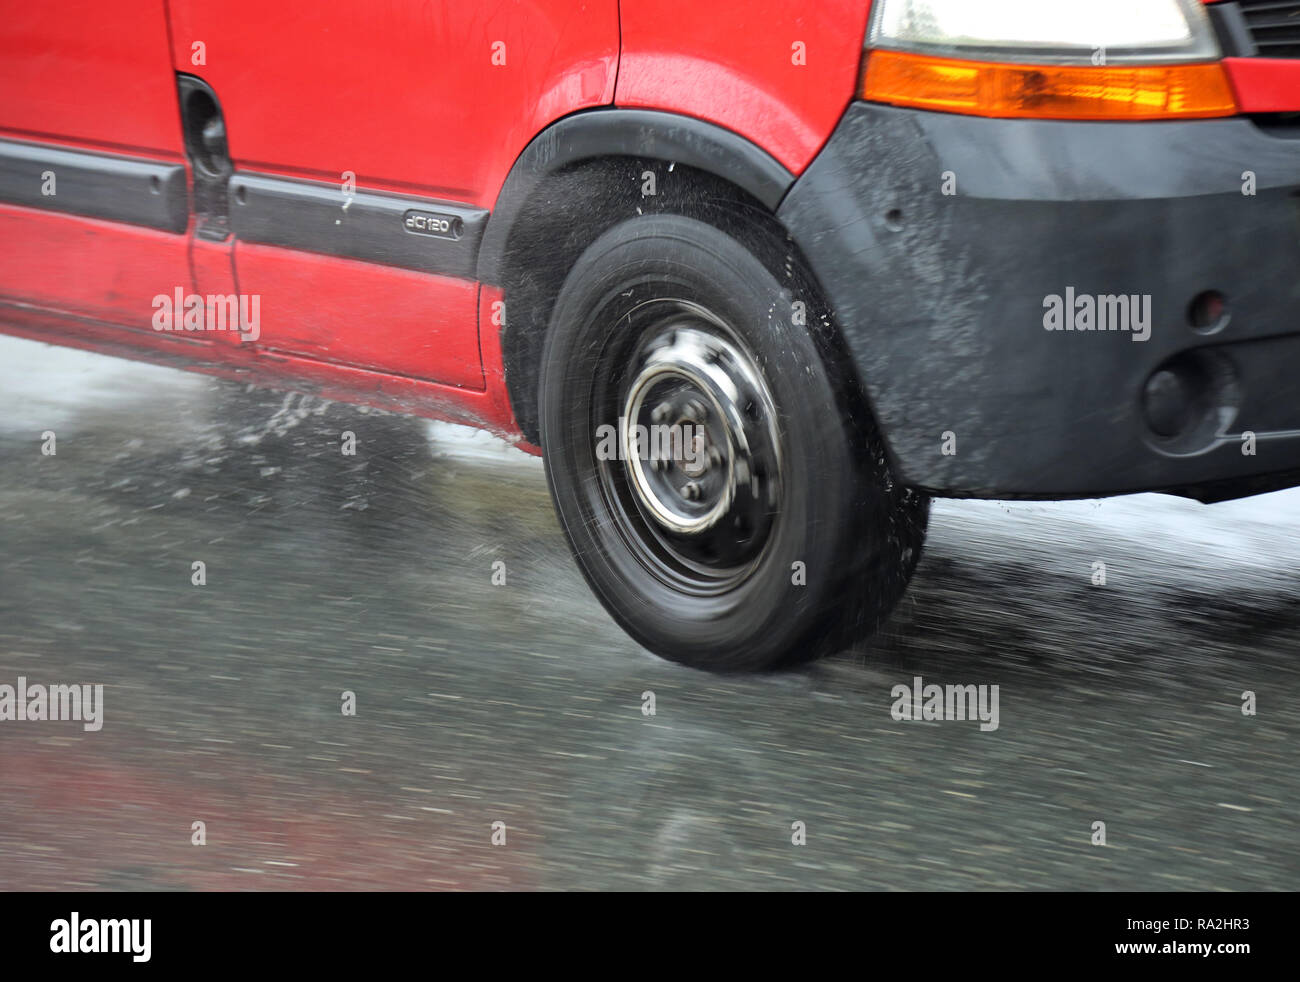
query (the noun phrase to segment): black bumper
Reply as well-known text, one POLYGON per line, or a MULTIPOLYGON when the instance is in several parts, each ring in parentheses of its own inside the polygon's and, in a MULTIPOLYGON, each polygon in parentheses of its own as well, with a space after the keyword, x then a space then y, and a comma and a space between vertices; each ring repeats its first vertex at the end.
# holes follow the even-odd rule
POLYGON ((831 304, 902 481, 946 496, 1046 498, 1171 489, 1210 500, 1300 482, 1300 139, 1267 131, 1246 119, 1134 123, 1087 123, 985 119, 858 104, 850 107, 831 140, 788 193, 778 213, 808 258, 831 304), (1111 305, 1113 330, 1047 330, 1048 297, 1065 298, 1069 289, 1075 298, 1132 296, 1139 310, 1150 297, 1149 337, 1141 341, 1141 322, 1111 305), (1193 299, 1214 290, 1226 297, 1228 318, 1207 330, 1192 326, 1193 299), (1254 195, 1243 194, 1247 170, 1254 175, 1254 195))

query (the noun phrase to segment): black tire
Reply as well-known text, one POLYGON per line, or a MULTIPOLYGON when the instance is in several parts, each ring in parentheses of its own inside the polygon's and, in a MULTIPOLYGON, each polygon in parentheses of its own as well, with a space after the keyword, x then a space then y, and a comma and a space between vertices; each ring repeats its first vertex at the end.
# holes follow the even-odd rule
POLYGON ((756 670, 805 661, 836 650, 879 625, 904 591, 924 539, 929 500, 894 484, 877 434, 831 340, 828 318, 802 274, 786 290, 765 264, 736 239, 711 225, 677 214, 630 218, 606 232, 577 259, 557 298, 543 355, 539 400, 541 441, 551 494, 580 569, 609 613, 637 642, 665 658, 714 671, 756 670), (646 420, 673 420, 687 439, 671 441, 671 460, 656 462, 624 436, 618 417, 630 415, 658 434, 646 420), (804 300, 809 327, 792 324, 795 299, 804 300), (610 460, 609 431, 604 425, 617 427, 619 459, 610 460))

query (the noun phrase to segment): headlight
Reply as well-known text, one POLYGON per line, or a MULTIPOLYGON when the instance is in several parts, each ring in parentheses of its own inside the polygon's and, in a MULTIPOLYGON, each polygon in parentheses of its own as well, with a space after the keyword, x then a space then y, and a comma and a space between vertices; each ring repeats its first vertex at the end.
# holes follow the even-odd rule
POLYGON ((859 93, 866 100, 913 108, 984 116, 1088 120, 1146 120, 1232 116, 1239 110, 1221 60, 1218 44, 1200 0, 875 0, 867 40, 866 64, 859 93))
POLYGON ((1220 56, 1218 45, 1201 0, 875 0, 868 40, 869 47, 981 60, 1057 64, 1089 65, 1210 61, 1220 56))

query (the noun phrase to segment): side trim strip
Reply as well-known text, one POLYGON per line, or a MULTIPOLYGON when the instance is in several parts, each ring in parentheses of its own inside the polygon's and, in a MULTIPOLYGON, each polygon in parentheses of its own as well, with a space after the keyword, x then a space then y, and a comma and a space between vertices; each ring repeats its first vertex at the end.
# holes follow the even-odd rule
POLYGON ((489 212, 453 202, 359 190, 346 197, 339 185, 289 179, 241 171, 229 178, 230 223, 236 239, 299 249, 455 277, 474 279, 479 245, 489 212))
POLYGON ((0 140, 0 200, 22 205, 130 223, 177 233, 184 232, 189 221, 185 166, 138 158, 73 151, 48 145, 0 140), (52 173, 54 194, 43 194, 46 172, 52 173))

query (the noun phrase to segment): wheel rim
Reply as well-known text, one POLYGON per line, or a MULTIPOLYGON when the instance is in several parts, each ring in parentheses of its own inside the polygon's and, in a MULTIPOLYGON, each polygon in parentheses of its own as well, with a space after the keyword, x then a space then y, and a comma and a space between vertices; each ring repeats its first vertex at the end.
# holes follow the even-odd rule
POLYGON ((782 458, 774 402, 757 362, 732 327, 698 303, 662 299, 641 304, 623 318, 614 343, 605 349, 593 409, 606 420, 618 414, 618 460, 598 460, 601 486, 627 546, 645 568, 675 589, 691 594, 713 594, 732 589, 756 568, 773 536, 782 506, 782 458))

